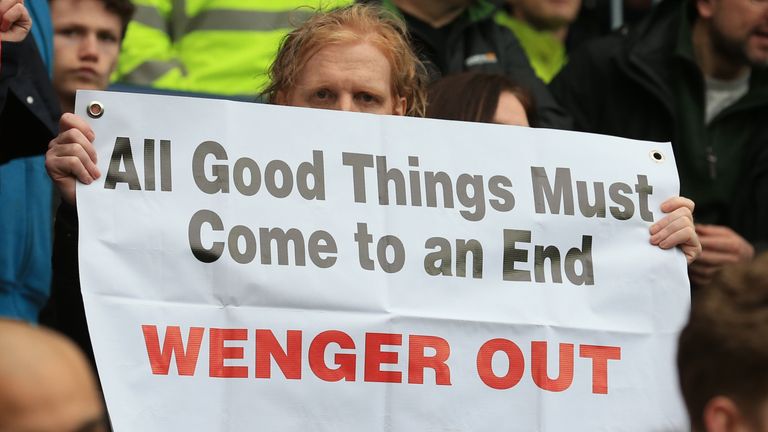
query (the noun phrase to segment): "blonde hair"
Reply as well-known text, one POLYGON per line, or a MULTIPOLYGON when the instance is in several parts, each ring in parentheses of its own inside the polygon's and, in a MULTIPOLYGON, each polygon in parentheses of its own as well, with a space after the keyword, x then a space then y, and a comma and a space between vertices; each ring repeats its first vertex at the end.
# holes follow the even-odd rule
POLYGON ((392 94, 406 99, 406 115, 424 117, 426 110, 426 87, 428 79, 426 69, 414 53, 409 43, 406 28, 402 20, 377 5, 354 4, 330 11, 317 13, 287 35, 282 42, 276 58, 269 71, 270 84, 262 93, 270 103, 275 103, 278 92, 285 92, 294 87, 297 78, 311 56, 328 44, 362 41, 370 42, 380 50, 388 60, 391 67, 392 87, 392 94))

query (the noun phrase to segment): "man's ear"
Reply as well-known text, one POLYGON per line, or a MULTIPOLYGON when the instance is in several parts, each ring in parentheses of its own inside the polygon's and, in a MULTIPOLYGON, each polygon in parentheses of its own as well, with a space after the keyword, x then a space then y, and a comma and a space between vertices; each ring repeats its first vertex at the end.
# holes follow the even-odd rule
POLYGON ((702 414, 705 430, 700 432, 732 432, 745 431, 747 425, 742 412, 733 400, 724 396, 718 396, 711 399, 706 405, 702 414))
POLYGON ((696 8, 699 16, 706 19, 710 19, 713 15, 716 7, 715 4, 718 0, 693 0, 696 4, 696 8))
POLYGON ((393 114, 395 115, 402 116, 406 115, 407 103, 407 101, 405 97, 396 97, 395 100, 393 114))

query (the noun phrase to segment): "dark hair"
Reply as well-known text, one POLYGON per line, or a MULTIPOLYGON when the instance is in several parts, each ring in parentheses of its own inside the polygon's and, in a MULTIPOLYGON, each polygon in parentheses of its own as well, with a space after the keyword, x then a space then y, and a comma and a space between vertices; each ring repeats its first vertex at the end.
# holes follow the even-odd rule
POLYGON ((747 416, 755 415, 757 406, 768 397, 768 254, 763 254, 749 264, 727 267, 716 278, 713 283, 694 293, 689 322, 680 334, 677 359, 681 389, 692 424, 694 429, 702 430, 704 407, 715 396, 729 396, 747 416))
POLYGON ((535 101, 529 91, 504 75, 473 72, 466 72, 447 76, 431 84, 428 90, 427 118, 492 123, 498 104, 501 93, 505 91, 513 93, 523 105, 530 125, 534 126, 536 122, 536 116, 535 101))
MULTIPOLYGON (((129 0, 100 0, 107 11, 115 15, 120 19, 121 25, 121 39, 125 37, 128 24, 131 20, 135 12, 136 8, 134 4, 129 0)), ((48 3, 52 3, 57 0, 49 0, 48 3)))
POLYGON ((136 8, 134 4, 129 0, 101 0, 105 6, 106 10, 118 16, 121 22, 121 38, 124 38, 126 33, 127 27, 135 12, 136 8))

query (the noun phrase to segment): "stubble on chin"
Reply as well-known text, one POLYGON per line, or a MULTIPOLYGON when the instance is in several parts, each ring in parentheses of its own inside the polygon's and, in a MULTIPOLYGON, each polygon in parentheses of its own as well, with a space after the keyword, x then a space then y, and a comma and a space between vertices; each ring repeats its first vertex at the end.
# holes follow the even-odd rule
POLYGON ((712 28, 710 32, 710 37, 712 42, 712 46, 717 52, 719 56, 727 60, 734 65, 745 66, 753 66, 753 62, 748 53, 747 38, 741 40, 737 40, 729 37, 720 32, 716 28, 712 28))

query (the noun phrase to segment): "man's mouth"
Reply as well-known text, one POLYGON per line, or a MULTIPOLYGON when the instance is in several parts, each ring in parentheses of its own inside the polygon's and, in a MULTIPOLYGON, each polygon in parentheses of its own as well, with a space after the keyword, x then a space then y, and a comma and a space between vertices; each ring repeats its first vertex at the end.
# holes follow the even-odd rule
POLYGON ((759 29, 754 31, 753 34, 754 35, 760 38, 768 39, 768 28, 764 28, 766 29, 759 29))
POLYGON ((82 67, 75 70, 75 74, 80 77, 88 79, 92 79, 96 78, 98 74, 97 73, 95 69, 87 67, 82 67))

